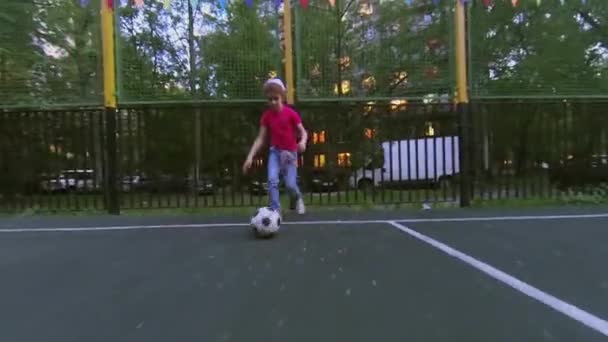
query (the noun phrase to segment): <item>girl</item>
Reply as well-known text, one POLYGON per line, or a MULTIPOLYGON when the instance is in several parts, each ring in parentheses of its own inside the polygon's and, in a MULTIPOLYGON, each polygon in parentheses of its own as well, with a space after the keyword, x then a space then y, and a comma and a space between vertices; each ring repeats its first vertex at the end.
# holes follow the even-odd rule
POLYGON ((280 173, 284 176, 286 188, 295 200, 295 208, 298 214, 305 214, 305 208, 301 192, 297 184, 297 166, 298 154, 305 151, 307 139, 307 133, 298 114, 290 107, 285 105, 286 97, 286 88, 280 79, 274 78, 269 80, 264 84, 263 91, 270 105, 268 109, 262 114, 259 133, 253 144, 243 165, 243 172, 246 173, 251 167, 254 157, 263 145, 269 135, 270 137, 270 147, 268 161, 269 207, 280 212, 280 206, 278 185, 280 173))

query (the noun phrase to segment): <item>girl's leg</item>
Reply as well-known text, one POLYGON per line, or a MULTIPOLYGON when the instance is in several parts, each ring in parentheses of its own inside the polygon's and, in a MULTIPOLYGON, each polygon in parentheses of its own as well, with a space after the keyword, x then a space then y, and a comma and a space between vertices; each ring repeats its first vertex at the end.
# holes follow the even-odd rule
POLYGON ((269 153, 267 169, 268 169, 268 176, 269 206, 276 210, 280 210, 280 202, 278 185, 279 185, 280 160, 278 151, 272 147, 269 153))
POLYGON ((285 185, 291 196, 296 201, 295 206, 298 213, 303 214, 305 211, 305 209, 301 192, 297 183, 297 153, 293 152, 286 152, 290 154, 288 158, 284 167, 285 185))

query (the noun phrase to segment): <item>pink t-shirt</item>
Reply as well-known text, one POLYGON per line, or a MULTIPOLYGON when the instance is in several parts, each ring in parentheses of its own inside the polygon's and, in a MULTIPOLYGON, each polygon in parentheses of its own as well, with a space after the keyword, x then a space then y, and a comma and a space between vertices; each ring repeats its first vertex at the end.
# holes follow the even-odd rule
POLYGON ((297 151, 297 141, 296 139, 297 125, 302 122, 300 117, 294 110, 284 105, 280 113, 270 109, 264 112, 261 119, 261 125, 266 127, 268 129, 271 139, 271 145, 278 149, 293 151, 297 151))

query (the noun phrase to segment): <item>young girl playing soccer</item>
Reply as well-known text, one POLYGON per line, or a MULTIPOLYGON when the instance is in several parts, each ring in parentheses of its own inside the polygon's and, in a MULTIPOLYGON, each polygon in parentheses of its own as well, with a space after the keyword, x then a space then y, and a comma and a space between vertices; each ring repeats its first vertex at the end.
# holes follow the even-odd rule
POLYGON ((297 184, 297 166, 298 154, 305 151, 307 139, 307 133, 298 114, 290 107, 285 105, 286 95, 286 88, 281 80, 274 78, 269 80, 264 84, 263 91, 270 104, 269 108, 262 114, 259 132, 243 165, 243 172, 246 173, 251 167, 253 159, 270 135, 270 149, 267 163, 270 207, 280 212, 279 192, 278 187, 280 174, 284 176, 286 188, 295 202, 295 209, 300 214, 305 214, 305 208, 301 192, 297 184), (296 140, 299 134, 300 140, 296 140))

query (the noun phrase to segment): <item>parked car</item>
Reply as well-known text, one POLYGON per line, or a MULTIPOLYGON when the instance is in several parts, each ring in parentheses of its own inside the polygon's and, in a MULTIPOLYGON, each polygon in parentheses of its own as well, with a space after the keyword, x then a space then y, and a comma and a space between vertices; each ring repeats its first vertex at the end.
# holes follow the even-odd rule
POLYGON ((96 182, 94 169, 69 169, 67 170, 62 170, 55 174, 48 174, 42 175, 42 179, 40 183, 40 187, 43 191, 50 192, 66 192, 70 191, 87 192, 98 190, 101 188, 102 184, 96 182))
POLYGON ((207 175, 201 175, 201 176, 196 184, 195 183, 193 179, 189 180, 191 187, 195 190, 198 195, 211 195, 215 193, 216 189, 217 188, 215 183, 211 177, 207 175))
POLYGON ((339 183, 337 178, 334 174, 329 171, 325 170, 316 170, 312 172, 310 180, 310 190, 313 192, 326 192, 337 191, 339 187, 338 185, 339 183))
POLYGON ((549 180, 553 183, 560 189, 564 190, 570 187, 586 185, 594 185, 606 182, 608 183, 608 154, 595 154, 584 156, 575 156, 550 168, 549 173, 549 180))
MULTIPOLYGON (((249 185, 249 191, 251 195, 259 195, 257 196, 266 195, 268 192, 269 187, 265 176, 260 176, 252 179, 249 185)), ((286 188, 284 181, 282 176, 279 181, 279 191, 284 192, 286 188)), ((298 174, 297 179, 297 184, 302 187, 301 178, 298 174)))

